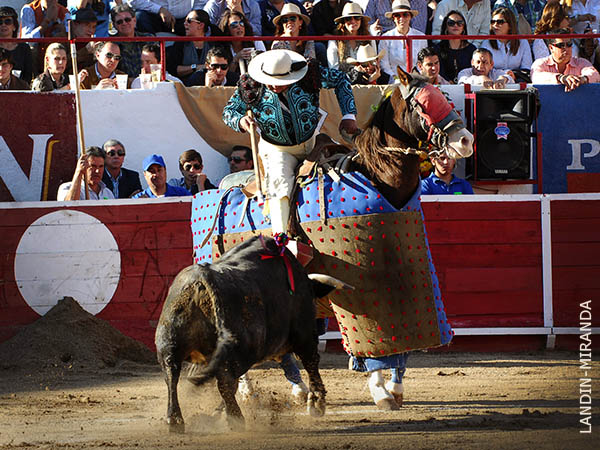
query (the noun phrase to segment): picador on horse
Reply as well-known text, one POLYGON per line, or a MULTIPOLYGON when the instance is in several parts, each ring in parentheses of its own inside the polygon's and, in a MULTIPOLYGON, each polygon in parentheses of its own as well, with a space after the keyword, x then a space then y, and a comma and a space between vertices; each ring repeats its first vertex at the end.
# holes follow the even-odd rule
MULTIPOLYGON (((351 355, 351 368, 371 373, 369 388, 375 403, 383 409, 396 409, 402 402, 403 391, 402 380, 409 350, 448 344, 452 333, 446 317, 425 233, 419 199, 420 191, 419 152, 445 153, 452 158, 468 157, 472 152, 473 138, 442 92, 418 75, 409 74, 398 68, 399 83, 388 91, 362 133, 358 130, 355 116, 357 112, 350 83, 344 72, 324 67, 289 50, 271 50, 255 57, 223 112, 223 122, 238 132, 250 132, 256 124, 259 129, 258 153, 264 170, 267 204, 262 213, 270 215, 273 236, 292 232, 315 248, 313 265, 328 269, 330 274, 357 287, 355 294, 337 292, 329 297, 329 306, 338 321, 345 349, 351 355), (350 170, 362 175, 365 183, 357 192, 374 188, 389 214, 364 215, 360 221, 345 217, 335 226, 329 225, 327 239, 317 239, 312 226, 306 222, 289 231, 290 204, 298 204, 294 193, 297 166, 310 155, 311 160, 318 160, 313 151, 317 139, 316 132, 320 120, 319 95, 321 88, 333 88, 343 116, 339 128, 342 135, 351 139, 356 147, 350 170), (353 227, 364 231, 352 240, 352 251, 341 250, 347 241, 348 220, 354 220, 353 227), (392 377, 386 384, 382 369, 391 369, 392 377), (373 245, 374 233, 382 242, 373 245), (374 253, 378 255, 369 260, 361 259, 374 253), (382 216, 376 222, 372 216, 382 216)), ((324 201, 324 191, 348 190, 362 181, 348 174, 336 174, 326 190, 320 185, 321 212, 333 200, 324 201)), ((335 201, 346 200, 338 192, 335 201)), ((366 210, 375 213, 371 204, 366 210)))

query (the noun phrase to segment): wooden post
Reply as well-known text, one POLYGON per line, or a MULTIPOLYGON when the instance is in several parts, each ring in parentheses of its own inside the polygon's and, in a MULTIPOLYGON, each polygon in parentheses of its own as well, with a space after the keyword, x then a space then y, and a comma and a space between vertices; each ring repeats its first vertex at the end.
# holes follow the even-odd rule
MULTIPOLYGON (((81 154, 84 155, 86 151, 83 125, 82 121, 81 104, 80 91, 77 61, 77 52, 75 43, 72 38, 72 21, 69 21, 68 40, 69 38, 73 72, 75 80, 75 88, 74 86, 76 103, 77 123, 78 128, 79 144, 81 150, 81 154)), ((84 174, 85 199, 89 201, 89 189, 87 183, 87 172, 85 169, 84 174)), ((72 85, 70 89, 74 89, 72 85)))
MULTIPOLYGON (((257 190, 259 198, 261 198, 263 194, 262 189, 262 182, 260 176, 260 171, 258 153, 258 142, 257 144, 255 125, 253 112, 250 109, 246 112, 252 121, 250 133, 251 144, 253 161, 257 190)), ((240 71, 242 75, 247 72, 246 67, 246 63, 244 59, 240 57, 239 63, 240 67, 240 71)))

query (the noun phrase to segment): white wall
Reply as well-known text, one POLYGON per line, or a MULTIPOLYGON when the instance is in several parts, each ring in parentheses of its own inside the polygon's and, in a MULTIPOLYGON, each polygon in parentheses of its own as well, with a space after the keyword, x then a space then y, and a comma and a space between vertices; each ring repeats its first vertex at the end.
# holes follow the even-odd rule
MULTIPOLYGON (((142 177, 142 160, 148 155, 154 153, 160 154, 165 158, 168 178, 181 177, 178 162, 179 155, 184 151, 192 148, 200 152, 203 158, 205 172, 213 184, 217 185, 221 178, 229 173, 229 167, 226 158, 209 146, 189 123, 180 106, 174 85, 170 83, 160 83, 154 90, 81 90, 81 99, 85 142, 86 146, 94 145, 101 146, 107 140, 111 138, 117 139, 123 143, 127 153, 123 167, 138 171, 142 177)), ((145 179, 141 183, 146 186, 145 179)))
POLYGON ((23 5, 27 3, 29 3, 29 1, 19 0, 1 0, 0 5, 4 6, 8 6, 11 7, 16 10, 20 18, 20 11, 23 5))

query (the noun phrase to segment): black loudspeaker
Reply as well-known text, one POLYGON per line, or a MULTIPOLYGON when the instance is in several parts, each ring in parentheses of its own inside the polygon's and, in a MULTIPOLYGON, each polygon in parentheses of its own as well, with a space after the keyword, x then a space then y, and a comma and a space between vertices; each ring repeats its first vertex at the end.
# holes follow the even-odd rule
POLYGON ((531 129, 537 114, 537 96, 535 91, 526 90, 522 91, 478 91, 475 95, 475 111, 476 179, 530 179, 530 162, 532 150, 531 129))

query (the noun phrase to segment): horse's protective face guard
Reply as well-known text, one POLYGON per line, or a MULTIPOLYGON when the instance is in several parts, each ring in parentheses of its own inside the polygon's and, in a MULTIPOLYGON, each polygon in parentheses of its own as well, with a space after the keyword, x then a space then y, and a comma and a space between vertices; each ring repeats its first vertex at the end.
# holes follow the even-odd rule
POLYGON ((414 76, 408 86, 401 84, 399 87, 403 98, 410 109, 416 111, 419 115, 422 128, 427 134, 427 142, 429 145, 429 152, 443 152, 448 146, 449 133, 461 129, 465 127, 464 123, 458 114, 448 102, 444 94, 436 87, 414 76))

